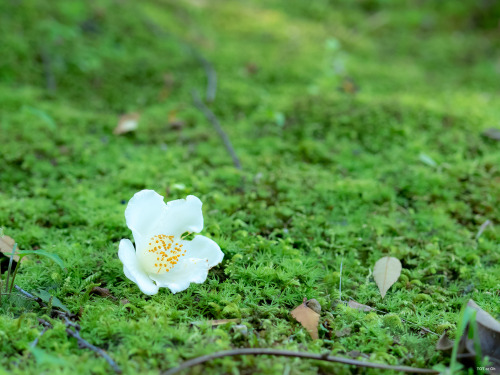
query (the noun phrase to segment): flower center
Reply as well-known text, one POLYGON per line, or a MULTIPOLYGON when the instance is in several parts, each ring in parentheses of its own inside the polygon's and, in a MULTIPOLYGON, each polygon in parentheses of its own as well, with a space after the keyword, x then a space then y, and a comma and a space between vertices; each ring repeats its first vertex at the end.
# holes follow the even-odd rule
POLYGON ((175 237, 161 234, 152 237, 149 241, 148 246, 143 253, 142 262, 141 262, 146 270, 152 273, 160 273, 169 272, 178 262, 180 257, 185 255, 186 251, 183 247, 183 245, 176 241, 175 237))

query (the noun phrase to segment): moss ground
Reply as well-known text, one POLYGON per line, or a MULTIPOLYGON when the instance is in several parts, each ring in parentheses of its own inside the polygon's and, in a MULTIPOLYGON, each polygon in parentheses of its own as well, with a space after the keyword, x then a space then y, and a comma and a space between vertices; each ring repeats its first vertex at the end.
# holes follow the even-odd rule
MULTIPOLYGON (((402 321, 411 320, 435 332, 454 331, 462 304, 471 298, 497 318, 500 314, 499 247, 500 143, 480 135, 485 128, 498 127, 500 116, 498 18, 500 8, 494 2, 356 1, 169 1, 123 2, 104 0, 97 2, 73 1, 0 1, 0 112, 0 226, 24 249, 42 249, 58 254, 65 262, 67 273, 46 259, 32 257, 22 267, 16 282, 28 291, 45 290, 60 299, 71 311, 81 314, 82 337, 106 350, 128 374, 156 374, 189 358, 229 348, 268 347, 340 354, 357 350, 382 363, 429 367, 449 360, 433 349, 438 338, 402 321), (157 296, 146 297, 124 276, 117 252, 119 239, 132 237, 124 221, 125 204, 136 191, 150 188, 172 200, 195 194, 204 201, 205 234, 218 242, 226 255, 223 263, 211 271, 206 282, 174 295, 163 288, 157 296), (232 141, 244 169, 237 170, 210 124, 192 104, 191 90, 205 91, 206 75, 195 50, 211 62, 218 74, 217 99, 210 105, 232 141), (382 300, 368 270, 385 254, 399 258, 404 266, 401 278, 382 300), (288 312, 305 298, 316 298, 323 307, 319 340, 313 341, 288 312), (343 295, 392 314, 386 316, 352 310, 337 302, 341 260, 343 295), (120 136, 111 134, 120 114, 136 111, 142 114, 138 131, 120 136), (249 330, 246 336, 228 324, 214 328, 191 322, 240 317, 249 330), (88 294, 95 285, 108 288, 117 301, 88 294), (488 219, 494 223, 476 240, 477 229, 488 219), (334 331, 351 327, 351 334, 337 339, 334 331), (172 118, 183 122, 181 129, 172 126, 172 118), (159 24, 166 33, 160 33, 151 24, 159 24)), ((107 363, 66 336, 64 323, 53 320, 54 328, 40 337, 38 357, 26 349, 42 330, 35 318, 45 313, 16 295, 0 307, 0 369, 15 374, 109 374, 107 363)), ((217 360, 191 373, 266 374, 381 373, 296 359, 244 357, 217 360)))

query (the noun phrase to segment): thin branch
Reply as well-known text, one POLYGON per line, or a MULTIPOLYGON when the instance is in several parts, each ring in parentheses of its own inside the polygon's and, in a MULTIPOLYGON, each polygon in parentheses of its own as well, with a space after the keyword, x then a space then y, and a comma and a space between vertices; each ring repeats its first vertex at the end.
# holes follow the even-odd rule
POLYGON ((480 227, 477 234, 476 235, 475 240, 476 238, 476 242, 482 234, 486 229, 488 226, 492 225, 492 222, 490 220, 486 220, 480 227))
POLYGON ((226 149, 230 155, 233 161, 235 167, 240 170, 242 169, 241 164, 229 139, 229 138, 222 128, 220 123, 215 115, 201 100, 198 93, 193 90, 192 93, 193 101, 196 107, 204 114, 207 119, 213 126, 221 138, 223 142, 226 149))
POLYGON ((47 304, 44 303, 41 298, 38 297, 31 294, 23 289, 17 285, 14 285, 15 289, 21 293, 24 297, 31 299, 38 303, 41 307, 47 307, 47 304))
POLYGON ((44 327, 40 334, 35 339, 30 345, 31 348, 36 347, 36 344, 37 346, 39 340, 48 329, 52 329, 54 327, 49 322, 43 319, 39 318, 38 319, 38 320, 44 327))
POLYGON ((144 17, 144 22, 149 29, 152 33, 159 37, 166 37, 170 38, 174 40, 185 48, 191 53, 204 69, 207 78, 206 97, 206 102, 210 103, 214 101, 216 96, 217 86, 217 75, 215 70, 212 64, 205 58, 201 52, 197 49, 191 45, 183 41, 173 34, 165 31, 156 23, 147 17, 144 17))
MULTIPOLYGON (((117 374, 121 374, 122 371, 109 355, 103 350, 91 344, 81 337, 79 333, 81 327, 77 324, 69 319, 74 317, 76 315, 66 312, 53 309, 51 311, 51 316, 56 316, 65 322, 66 327, 66 333, 70 336, 76 338, 80 347, 83 348, 88 348, 105 359, 117 374)), ((48 307, 39 297, 34 296, 17 285, 14 286, 21 294, 27 298, 35 300, 41 307, 48 307)), ((50 323, 42 319, 37 319, 46 327, 52 327, 50 323)), ((38 343, 38 338, 32 343, 32 347, 38 343)), ((39 337, 44 333, 45 329, 41 335, 39 337)))
POLYGON ((431 369, 415 368, 404 366, 396 366, 367 362, 345 358, 305 352, 299 352, 284 350, 252 348, 244 348, 246 349, 241 349, 222 351, 192 359, 184 362, 180 365, 164 372, 160 375, 170 375, 175 374, 183 370, 212 360, 218 358, 243 355, 269 355, 291 357, 311 359, 330 362, 334 362, 363 367, 374 368, 412 373, 437 374, 439 372, 431 369))
POLYGON ((203 55, 196 50, 192 49, 193 53, 198 61, 201 63, 205 71, 207 77, 206 100, 209 103, 213 102, 215 99, 217 87, 217 75, 215 70, 211 63, 206 59, 205 59, 203 55))
POLYGON ((57 90, 57 85, 54 74, 53 75, 52 63, 50 58, 50 54, 48 53, 46 49, 41 49, 40 53, 41 61, 42 59, 43 68, 46 80, 46 87, 49 92, 53 93, 57 90))
POLYGON ((65 332, 76 339, 80 347, 89 349, 93 351, 97 354, 104 358, 113 369, 117 373, 121 375, 122 371, 110 356, 103 350, 91 344, 81 337, 77 329, 74 331, 68 327, 65 332))

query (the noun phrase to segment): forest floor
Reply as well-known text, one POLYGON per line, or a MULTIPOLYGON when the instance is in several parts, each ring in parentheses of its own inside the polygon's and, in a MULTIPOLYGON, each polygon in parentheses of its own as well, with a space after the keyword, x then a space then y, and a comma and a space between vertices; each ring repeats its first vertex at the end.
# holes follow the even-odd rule
MULTIPOLYGON (((0 104, 0 228, 24 250, 41 249, 61 257, 64 269, 45 257, 30 255, 23 261, 15 281, 25 292, 51 295, 77 317, 82 338, 106 351, 125 374, 157 374, 197 356, 234 348, 274 348, 353 357, 379 363, 428 368, 451 361, 449 355, 434 349, 440 334, 454 336, 462 306, 471 299, 497 319, 500 315, 500 147, 494 133, 485 130, 500 127, 498 26, 492 23, 499 6, 485 10, 477 1, 452 2, 340 1, 330 6, 328 1, 103 1, 0 1, 0 104), (216 241, 225 254, 223 262, 209 272, 208 280, 174 295, 167 289, 147 297, 125 275, 117 254, 119 240, 132 237, 123 214, 128 200, 141 189, 154 189, 168 201, 194 194, 203 201, 205 227, 202 233, 216 241), (376 261, 384 256, 398 257, 404 269, 383 300, 371 274, 376 261), (322 306, 317 341, 289 313, 305 298, 315 298, 322 306), (193 90, 218 118, 241 164, 239 169, 208 119, 193 102, 193 90), (140 113, 137 130, 124 134, 113 134, 121 114, 140 113), (349 298, 387 313, 359 311, 345 305, 349 298), (215 327, 214 319, 238 319, 215 327), (107 288, 109 294, 95 294, 95 287, 107 288)), ((16 374, 109 374, 112 370, 104 358, 78 344, 66 331, 67 323, 15 290, 0 306, 0 371, 16 374), (39 317, 53 325, 43 335, 39 317)), ((265 374, 352 373, 356 367, 295 358, 245 356, 219 359, 191 369, 192 373, 265 374)), ((5 278, 9 258, 4 256, 0 263, 5 278)), ((382 373, 372 368, 361 373, 382 373)))

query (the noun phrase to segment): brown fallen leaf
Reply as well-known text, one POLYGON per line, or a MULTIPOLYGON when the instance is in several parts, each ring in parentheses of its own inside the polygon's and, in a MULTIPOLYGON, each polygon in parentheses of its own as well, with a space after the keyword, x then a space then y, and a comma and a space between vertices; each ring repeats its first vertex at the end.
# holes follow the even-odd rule
MULTIPOLYGON (((4 254, 6 257, 10 258, 15 243, 14 239, 10 237, 5 235, 5 236, 0 237, 0 253, 4 254)), ((13 256, 13 261, 18 262, 19 262, 19 258, 18 254, 13 256)))
POLYGON ((179 130, 183 128, 185 124, 185 121, 182 120, 177 117, 177 110, 173 110, 168 113, 168 123, 171 128, 175 130, 179 130))
POLYGON ((355 309, 361 310, 367 312, 373 310, 373 308, 369 306, 362 304, 359 303, 353 300, 351 300, 348 302, 348 306, 355 309))
POLYGON ((321 314, 321 306, 317 300, 315 299, 310 299, 305 302, 306 306, 313 310, 314 311, 319 314, 321 314))
POLYGON ((373 272, 373 276, 381 294, 382 298, 384 298, 388 289, 397 281, 401 273, 402 267, 401 262, 397 258, 391 257, 383 257, 377 261, 374 267, 373 272))
POLYGON ((116 128, 114 129, 113 134, 118 135, 130 132, 136 129, 140 118, 140 114, 138 113, 130 113, 124 115, 120 117, 119 122, 116 128))
MULTIPOLYGON (((298 306, 293 310, 291 311, 291 315, 307 330, 313 339, 319 339, 318 330, 318 326, 320 314, 311 308, 306 303, 313 300, 306 301, 305 297, 303 303, 298 306)), ((315 299, 314 302, 310 305, 317 309, 318 305, 319 305, 319 311, 321 311, 321 307, 315 299)))
MULTIPOLYGON (((494 360, 499 372, 500 370, 500 323, 492 317, 492 316, 482 309, 471 299, 468 302, 467 306, 477 311, 476 316, 476 320, 478 328, 479 339, 481 347, 482 355, 488 355, 493 360, 494 360)), ((467 342, 466 345, 469 350, 474 347, 471 342, 467 342)))
POLYGON ((349 336, 351 333, 351 328, 343 328, 345 329, 335 331, 335 336, 341 338, 339 337, 349 336))
POLYGON ((358 92, 359 90, 359 86, 355 83, 353 79, 349 77, 345 77, 347 78, 344 78, 339 89, 341 92, 349 94, 354 94, 358 92))
POLYGON ((490 129, 486 129, 482 134, 483 136, 493 140, 500 141, 500 129, 492 128, 488 128, 490 129))
POLYGON ((91 289, 90 294, 96 294, 102 297, 109 298, 116 300, 117 298, 112 295, 109 290, 109 289, 96 286, 91 289))
MULTIPOLYGON (((500 374, 500 323, 489 314, 479 307, 473 300, 469 300, 467 306, 477 311, 476 316, 476 321, 478 329, 478 334, 481 350, 481 355, 488 356, 492 365, 490 371, 491 374, 500 374)), ((468 334, 470 327, 469 324, 460 340, 458 348, 457 357, 464 365, 472 368, 476 367, 475 360, 476 353, 474 347, 474 340, 468 338, 468 334)), ((436 344, 436 349, 451 353, 454 342, 446 337, 446 333, 444 333, 436 344)))
POLYGON ((453 347, 454 343, 453 341, 449 339, 446 332, 444 332, 441 336, 436 344, 436 348, 437 350, 446 351, 451 351, 453 347))
POLYGON ((193 325, 203 325, 208 323, 208 324, 212 326, 216 326, 223 325, 229 323, 239 323, 240 321, 240 319, 217 319, 215 320, 201 321, 197 321, 190 323, 193 325))

